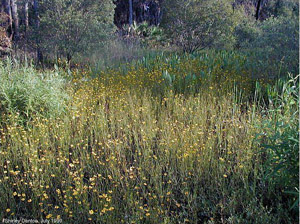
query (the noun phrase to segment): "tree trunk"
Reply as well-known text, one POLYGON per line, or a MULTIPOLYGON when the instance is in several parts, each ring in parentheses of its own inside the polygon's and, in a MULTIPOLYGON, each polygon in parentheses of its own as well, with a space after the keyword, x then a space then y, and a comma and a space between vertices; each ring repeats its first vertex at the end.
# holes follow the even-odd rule
POLYGON ((259 13, 261 4, 261 0, 258 0, 256 11, 256 20, 260 19, 259 18, 259 13))
POLYGON ((19 36, 19 23, 18 8, 16 2, 16 0, 11 0, 11 10, 14 28, 14 34, 15 40, 18 40, 19 36))
POLYGON ((28 4, 28 0, 25 0, 24 5, 24 14, 25 30, 26 34, 28 32, 29 24, 29 19, 28 6, 29 2, 28 4))
POLYGON ((9 0, 2 0, 2 6, 3 4, 4 11, 9 17, 9 28, 8 32, 9 30, 11 37, 13 34, 12 19, 11 5, 11 1, 9 0))
POLYGON ((36 37, 36 42, 37 50, 36 48, 37 53, 37 57, 38 63, 42 63, 43 59, 43 57, 40 47, 40 39, 39 34, 40 30, 40 26, 39 9, 39 0, 34 0, 34 4, 35 20, 36 37))
POLYGON ((39 13, 39 2, 38 0, 34 0, 34 6, 35 20, 35 24, 36 28, 39 28, 40 24, 39 13))
POLYGON ((25 0, 24 3, 24 15, 25 31, 25 39, 24 50, 26 54, 27 51, 28 37, 29 21, 28 5, 28 0, 25 0))
POLYGON ((132 0, 129 0, 129 26, 132 26, 133 24, 133 5, 132 0))

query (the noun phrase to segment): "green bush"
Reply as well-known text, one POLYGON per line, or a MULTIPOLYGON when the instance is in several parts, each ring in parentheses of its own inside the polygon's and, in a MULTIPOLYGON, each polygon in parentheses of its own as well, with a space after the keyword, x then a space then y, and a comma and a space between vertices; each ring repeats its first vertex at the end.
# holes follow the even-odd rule
POLYGON ((46 0, 40 2, 40 25, 39 29, 36 29, 34 35, 38 39, 40 50, 42 50, 44 54, 48 56, 65 58, 70 61, 76 53, 80 53, 84 51, 91 51, 95 48, 99 48, 108 38, 114 31, 113 18, 113 2, 108 0, 94 1, 85 1, 77 0, 73 1, 55 0, 46 0))
POLYGON ((264 164, 265 176, 264 180, 268 182, 272 192, 278 193, 285 192, 284 197, 288 199, 290 208, 293 209, 298 208, 299 196, 298 182, 299 180, 299 131, 298 133, 299 115, 299 89, 298 76, 287 81, 279 80, 274 87, 268 86, 267 90, 268 95, 267 99, 268 109, 263 111, 265 118, 261 128, 263 130, 261 134, 262 154, 266 159, 264 164))
POLYGON ((14 64, 9 61, 0 64, 0 114, 19 114, 21 119, 28 120, 35 114, 41 115, 45 117, 51 117, 56 116, 63 112, 66 108, 66 101, 70 98, 65 90, 65 85, 66 83, 60 71, 55 71, 39 72, 32 66, 21 66, 16 63, 14 64))
POLYGON ((213 47, 222 48, 220 47, 230 48, 234 41, 233 31, 238 22, 239 14, 235 14, 232 9, 232 5, 227 1, 208 1, 190 0, 186 1, 174 0, 164 1, 165 13, 162 22, 162 26, 165 30, 166 34, 170 39, 171 43, 178 47, 185 52, 191 53, 199 49, 209 48, 213 47))
POLYGON ((298 58, 299 52, 298 54, 299 44, 298 17, 294 16, 288 17, 271 17, 262 22, 256 21, 247 21, 236 27, 235 33, 237 41, 237 47, 251 51, 252 53, 251 59, 257 62, 257 68, 258 72, 264 71, 265 74, 259 74, 262 76, 266 75, 275 77, 282 76, 290 72, 293 74, 299 74, 298 65, 299 61, 298 58))

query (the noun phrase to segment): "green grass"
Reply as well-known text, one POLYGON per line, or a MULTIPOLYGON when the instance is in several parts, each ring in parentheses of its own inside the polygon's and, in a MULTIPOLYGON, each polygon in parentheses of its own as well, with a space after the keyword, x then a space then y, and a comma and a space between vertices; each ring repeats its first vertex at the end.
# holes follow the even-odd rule
MULTIPOLYGON (((66 223, 295 223, 298 217, 296 202, 298 174, 298 128, 298 85, 297 81, 279 80, 276 85, 253 77, 248 60, 244 55, 233 52, 214 52, 187 56, 166 55, 147 58, 122 67, 98 71, 90 69, 84 71, 74 70, 71 75, 72 82, 48 91, 60 89, 60 94, 70 96, 63 113, 54 116, 43 116, 37 113, 31 113, 31 118, 25 126, 15 121, 19 120, 20 114, 5 109, 2 114, 3 124, 0 130, 0 189, 2 193, 0 197, 0 219, 18 217, 42 219, 60 218, 66 223)), ((20 73, 21 67, 10 70, 19 78, 29 73, 40 74, 31 68, 26 68, 25 73, 20 73)), ((40 90, 39 84, 31 89, 40 90)), ((47 112, 52 113, 52 107, 48 107, 47 112)))
POLYGON ((51 117, 55 117, 64 112, 66 108, 66 103, 69 98, 68 94, 63 90, 67 84, 62 71, 55 71, 37 72, 34 67, 29 65, 24 66, 12 61, 8 60, 0 62, 0 114, 12 114, 10 115, 19 114, 20 122, 26 122, 35 116, 51 117))

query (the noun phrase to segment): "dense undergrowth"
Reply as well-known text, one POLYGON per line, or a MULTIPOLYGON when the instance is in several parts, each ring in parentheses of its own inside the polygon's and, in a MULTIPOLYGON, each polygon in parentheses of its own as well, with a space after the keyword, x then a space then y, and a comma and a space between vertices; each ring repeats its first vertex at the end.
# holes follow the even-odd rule
MULTIPOLYGON (((0 81, 1 79, 0 88, 0 111, 1 115, 18 115, 20 119, 24 122, 31 120, 36 116, 51 117, 57 116, 65 111, 66 104, 65 104, 69 97, 68 93, 64 89, 67 83, 62 74, 57 71, 53 71, 39 72, 31 65, 22 66, 16 62, 9 61, 0 62, 0 81)), ((0 122, 2 121, 0 117, 0 122)))
POLYGON ((1 65, 0 101, 1 115, 0 167, 1 219, 17 217, 42 219, 61 218, 64 223, 295 223, 298 218, 298 178, 299 159, 298 112, 299 98, 298 77, 270 79, 263 73, 258 76, 257 66, 244 55, 231 52, 215 52, 210 54, 204 53, 186 56, 162 55, 143 59, 131 64, 99 71, 94 68, 65 71, 58 69, 47 74, 38 72, 31 67, 1 65))

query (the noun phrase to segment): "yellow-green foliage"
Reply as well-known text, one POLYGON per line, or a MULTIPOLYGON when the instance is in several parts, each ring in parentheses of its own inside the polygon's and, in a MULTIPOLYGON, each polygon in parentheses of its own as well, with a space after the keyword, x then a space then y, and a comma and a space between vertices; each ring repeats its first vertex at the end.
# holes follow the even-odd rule
POLYGON ((163 62, 150 67, 138 65, 125 71, 109 70, 100 74, 99 78, 89 79, 85 72, 74 71, 71 89, 73 93, 67 113, 55 118, 44 118, 36 115, 27 127, 23 127, 13 121, 18 119, 17 115, 9 114, 9 120, 0 130, 0 165, 1 218, 25 217, 30 218, 61 218, 64 223, 252 223, 279 223, 284 220, 288 222, 292 220, 285 211, 286 206, 279 202, 276 206, 261 199, 267 190, 263 187, 261 165, 265 158, 259 154, 259 144, 254 141, 255 135, 260 131, 257 125, 263 118, 259 111, 253 109, 249 102, 242 106, 237 101, 237 92, 232 89, 237 80, 246 88, 249 82, 233 70, 218 73, 221 65, 214 65, 211 74, 197 81, 200 91, 189 94, 182 93, 163 78, 162 71, 166 71, 181 77, 186 76, 185 71, 197 74, 202 70, 207 71, 212 68, 202 64, 200 59, 179 60, 175 67, 163 62), (164 88, 160 95, 156 93, 160 88, 164 88), (219 79, 212 74, 220 74, 219 79), (224 89, 219 89, 224 83, 224 89))
MULTIPOLYGON (((92 76, 98 76, 100 82, 108 86, 112 89, 119 89, 124 90, 124 88, 139 89, 151 89, 154 95, 163 94, 165 90, 173 90, 175 94, 180 93, 186 94, 203 92, 203 89, 213 88, 217 89, 219 93, 225 93, 232 90, 233 86, 237 86, 238 88, 243 90, 244 94, 249 95, 253 90, 252 86, 258 78, 254 79, 253 70, 254 65, 249 63, 246 55, 240 54, 233 52, 219 51, 221 52, 199 53, 192 55, 185 55, 179 56, 175 54, 167 55, 163 54, 154 56, 146 57, 132 64, 122 65, 117 68, 111 68, 105 71, 93 72, 92 76)), ((75 81, 81 80, 82 78, 86 79, 86 73, 83 74, 79 73, 75 81)))

